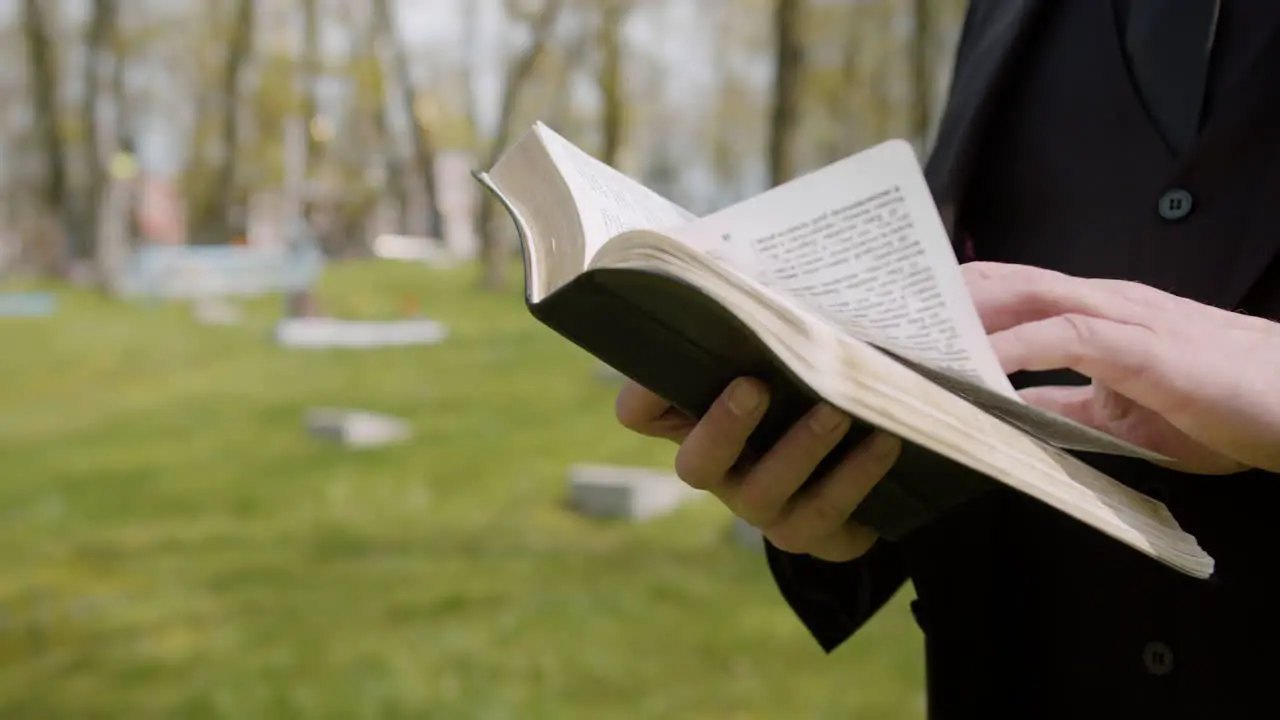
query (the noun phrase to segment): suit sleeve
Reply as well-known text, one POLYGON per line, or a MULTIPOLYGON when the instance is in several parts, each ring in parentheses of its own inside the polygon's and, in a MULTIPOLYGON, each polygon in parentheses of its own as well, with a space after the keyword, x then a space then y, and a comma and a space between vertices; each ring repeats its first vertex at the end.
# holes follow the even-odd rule
POLYGON ((768 566, 785 601, 825 652, 832 652, 875 615, 906 581, 907 573, 901 549, 888 540, 879 540, 865 556, 848 562, 828 562, 810 556, 785 553, 765 541, 768 566))

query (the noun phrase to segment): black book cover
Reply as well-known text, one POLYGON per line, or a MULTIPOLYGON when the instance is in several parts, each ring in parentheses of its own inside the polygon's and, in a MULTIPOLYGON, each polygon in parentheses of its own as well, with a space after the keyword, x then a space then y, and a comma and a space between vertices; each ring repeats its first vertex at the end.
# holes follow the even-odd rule
MULTIPOLYGON (((700 418, 734 378, 748 376, 762 380, 770 389, 770 407, 747 445, 747 454, 760 456, 821 399, 730 311, 691 285, 673 276, 633 269, 594 268, 586 271, 528 308, 535 318, 584 350, 665 399, 690 416, 700 418)), ((852 519, 895 541, 945 511, 996 486, 994 481, 960 463, 916 445, 904 443, 902 455, 891 473, 876 485, 854 514, 852 519)), ((830 470, 849 450, 873 431, 856 417, 852 429, 813 474, 818 478, 830 470)))

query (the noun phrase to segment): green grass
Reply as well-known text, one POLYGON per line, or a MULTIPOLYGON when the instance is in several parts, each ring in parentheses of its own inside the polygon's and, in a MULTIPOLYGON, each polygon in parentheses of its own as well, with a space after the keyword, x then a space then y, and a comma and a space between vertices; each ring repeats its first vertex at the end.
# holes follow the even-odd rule
POLYGON ((279 350, 266 338, 281 304, 272 298, 253 302, 242 327, 201 327, 184 305, 136 305, 61 290, 62 311, 54 319, 0 321, 0 718, 46 718, 449 718, 591 718, 922 718, 921 641, 900 597, 855 639, 830 657, 822 654, 778 596, 762 559, 727 539, 729 515, 710 499, 662 519, 639 525, 583 520, 561 506, 566 466, 581 461, 670 465, 672 447, 626 433, 612 420, 613 387, 593 377, 595 361, 529 319, 517 295, 477 294, 470 272, 431 272, 406 266, 359 264, 328 269, 319 295, 330 311, 346 315, 395 313, 405 293, 418 293, 424 312, 451 325, 453 336, 445 346, 364 352, 279 350), (350 452, 313 440, 301 428, 303 413, 315 404, 359 407, 408 417, 416 429, 412 443, 382 451, 350 452))

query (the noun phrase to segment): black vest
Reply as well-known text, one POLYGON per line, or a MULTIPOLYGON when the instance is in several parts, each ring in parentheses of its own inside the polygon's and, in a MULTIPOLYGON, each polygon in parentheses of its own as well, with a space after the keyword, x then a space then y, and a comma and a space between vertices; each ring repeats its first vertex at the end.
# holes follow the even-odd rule
MULTIPOLYGON (((1280 562, 1280 477, 1257 472, 1228 477, 1190 477, 1126 459, 1087 457, 1088 461, 1130 485, 1165 500, 1179 520, 1218 560, 1217 579, 1207 582, 1187 579, 1012 491, 993 493, 909 538, 902 546, 919 598, 915 608, 926 637, 932 718, 1247 718, 1280 715, 1271 685, 1280 666, 1280 611, 1269 591, 1280 562)), ((1147 115, 1127 74, 1111 6, 1098 0, 1055 3, 1030 39, 1007 90, 993 101, 993 116, 958 198, 954 233, 979 259, 1029 264, 1083 276, 1131 279, 1210 304, 1280 319, 1280 32, 1244 70, 1242 84, 1219 91, 1195 149, 1182 158, 1169 151, 1147 115)), ((1061 376, 1015 378, 1020 384, 1081 380, 1061 376)))

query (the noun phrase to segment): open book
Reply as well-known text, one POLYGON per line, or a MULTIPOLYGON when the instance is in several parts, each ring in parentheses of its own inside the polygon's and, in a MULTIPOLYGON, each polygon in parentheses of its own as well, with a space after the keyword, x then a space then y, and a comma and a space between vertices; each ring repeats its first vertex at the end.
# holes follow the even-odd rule
POLYGON ((1066 450, 1127 455, 1157 461, 1165 458, 1024 403, 1003 373, 963 282, 957 260, 912 147, 903 141, 888 141, 705 217, 697 217, 578 148, 540 122, 509 147, 490 171, 475 174, 511 214, 523 246, 527 305, 544 325, 696 418, 705 412, 734 377, 756 376, 771 387, 771 407, 748 444, 748 452, 762 453, 821 399, 852 415, 855 427, 815 474, 823 473, 876 427, 902 438, 905 450, 893 472, 875 487, 853 516, 892 540, 1000 483, 1040 500, 1137 550, 1194 577, 1210 577, 1214 562, 1161 504, 1086 465, 1066 450))

